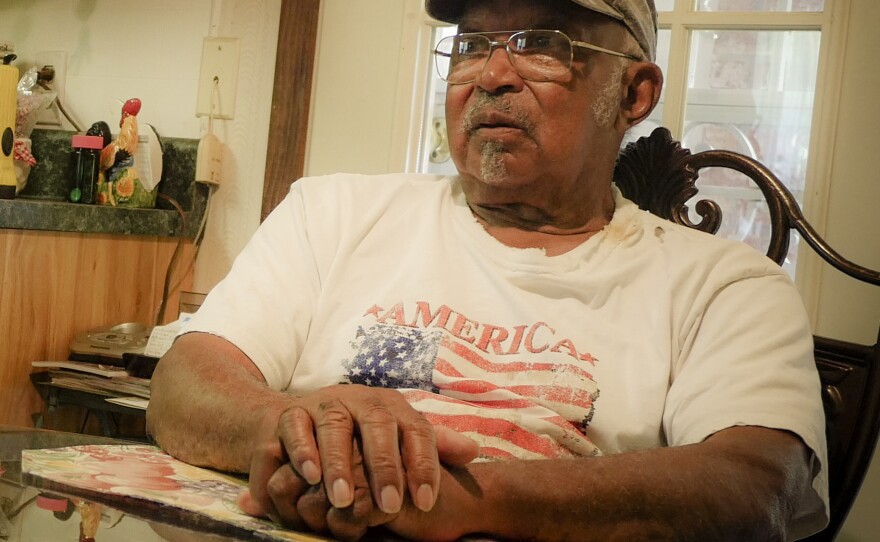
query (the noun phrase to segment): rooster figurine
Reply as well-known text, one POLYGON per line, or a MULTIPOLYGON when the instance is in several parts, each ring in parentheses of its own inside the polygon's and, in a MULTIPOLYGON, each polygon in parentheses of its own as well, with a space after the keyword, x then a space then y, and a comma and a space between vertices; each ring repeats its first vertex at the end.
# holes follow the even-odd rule
MULTIPOLYGON (((141 108, 141 101, 135 97, 126 101, 122 108, 119 133, 115 139, 105 146, 101 153, 100 160, 100 171, 98 185, 98 203, 103 205, 144 206, 152 206, 156 201, 134 201, 135 192, 144 193, 133 158, 138 146, 138 129, 137 116, 141 108)), ((150 193, 146 192, 148 200, 150 193)))

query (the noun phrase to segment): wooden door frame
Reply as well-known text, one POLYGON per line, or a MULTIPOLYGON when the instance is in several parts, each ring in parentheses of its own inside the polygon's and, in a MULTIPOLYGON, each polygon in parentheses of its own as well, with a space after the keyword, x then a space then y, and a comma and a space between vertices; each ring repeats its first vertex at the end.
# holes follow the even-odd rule
POLYGON ((286 195, 291 183, 303 175, 308 131, 308 126, 319 17, 320 0, 281 0, 281 8, 272 103, 262 201, 261 222, 286 195))

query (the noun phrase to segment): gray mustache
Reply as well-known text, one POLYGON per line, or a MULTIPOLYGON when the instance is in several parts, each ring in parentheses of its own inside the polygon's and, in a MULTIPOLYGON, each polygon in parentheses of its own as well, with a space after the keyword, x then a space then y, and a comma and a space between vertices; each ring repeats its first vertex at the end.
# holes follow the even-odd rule
POLYGON ((535 124, 531 120, 526 113, 513 106, 505 95, 490 94, 484 91, 477 89, 475 99, 466 109, 461 127, 461 131, 470 137, 478 127, 476 120, 477 116, 486 109, 491 109, 509 116, 520 127, 525 131, 527 135, 532 136, 535 124))

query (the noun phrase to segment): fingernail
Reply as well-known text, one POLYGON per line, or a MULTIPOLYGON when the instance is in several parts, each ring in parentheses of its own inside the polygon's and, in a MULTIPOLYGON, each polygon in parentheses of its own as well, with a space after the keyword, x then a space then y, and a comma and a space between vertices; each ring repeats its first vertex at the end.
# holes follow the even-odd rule
POLYGON ((380 507, 382 511, 388 514, 395 514, 400 511, 402 505, 400 493, 398 491, 394 486, 386 486, 381 490, 380 497, 380 507))
POLYGON ((305 479, 309 484, 314 485, 318 484, 321 479, 321 475, 318 469, 316 464, 311 460, 307 460, 302 464, 301 468, 302 474, 305 479))
POLYGON ((423 484, 418 489, 413 503, 421 510, 427 512, 433 508, 434 502, 434 494, 431 486, 427 484, 423 484))
POLYGON ((333 505, 337 508, 344 508, 350 505, 353 499, 349 485, 344 479, 338 479, 333 482, 332 488, 333 492, 333 505))

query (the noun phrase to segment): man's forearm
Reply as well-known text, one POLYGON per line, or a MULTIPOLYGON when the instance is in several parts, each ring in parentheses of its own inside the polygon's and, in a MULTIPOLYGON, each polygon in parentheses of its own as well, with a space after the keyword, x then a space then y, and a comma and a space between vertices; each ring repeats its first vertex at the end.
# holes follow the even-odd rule
POLYGON ((218 338, 203 334, 190 334, 179 338, 158 365, 151 381, 151 398, 147 416, 147 430, 160 446, 176 457, 191 463, 229 471, 247 472, 250 466, 251 453, 259 442, 273 431, 282 410, 291 404, 292 396, 270 390, 255 368, 248 370, 249 360, 233 346, 218 338))
POLYGON ((700 444, 595 458, 477 463, 454 476, 445 478, 436 512, 403 518, 390 527, 404 535, 420 539, 447 538, 449 524, 462 525, 466 533, 480 532, 506 539, 554 541, 563 540, 775 540, 784 539, 794 501, 809 482, 805 448, 798 438, 784 432, 760 428, 743 427, 726 430, 700 444), (455 500, 443 502, 444 496, 455 500))

